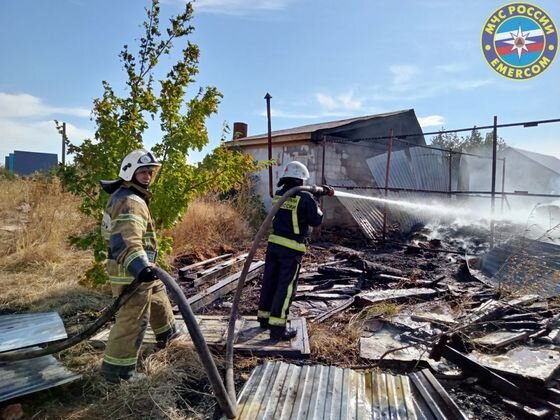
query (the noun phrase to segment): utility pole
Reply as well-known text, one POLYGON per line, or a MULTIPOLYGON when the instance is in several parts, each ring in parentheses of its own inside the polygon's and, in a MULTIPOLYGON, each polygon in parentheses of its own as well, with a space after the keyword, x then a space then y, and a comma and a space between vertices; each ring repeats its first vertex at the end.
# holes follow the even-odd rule
POLYGON ((62 138, 62 150, 61 163, 64 168, 65 166, 66 146, 67 137, 66 132, 66 122, 62 122, 61 124, 56 120, 54 120, 57 129, 60 134, 61 134, 62 138))
POLYGON ((266 100, 267 106, 268 131, 268 144, 269 176, 269 194, 272 199, 273 195, 273 191, 272 172, 272 166, 271 162, 272 158, 272 150, 271 127, 271 116, 270 101, 272 97, 268 92, 264 98, 266 100))
POLYGON ((62 125, 62 155, 61 159, 62 163, 62 166, 65 167, 65 163, 66 147, 66 122, 63 122, 62 125))

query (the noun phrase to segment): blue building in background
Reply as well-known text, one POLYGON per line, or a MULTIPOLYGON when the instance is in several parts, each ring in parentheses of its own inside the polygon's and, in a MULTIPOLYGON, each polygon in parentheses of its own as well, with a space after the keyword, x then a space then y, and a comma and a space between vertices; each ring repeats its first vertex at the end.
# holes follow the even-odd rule
POLYGON ((57 154, 36 152, 18 151, 17 150, 5 157, 5 168, 10 171, 19 175, 24 176, 30 175, 36 172, 48 172, 58 165, 58 158, 57 154))

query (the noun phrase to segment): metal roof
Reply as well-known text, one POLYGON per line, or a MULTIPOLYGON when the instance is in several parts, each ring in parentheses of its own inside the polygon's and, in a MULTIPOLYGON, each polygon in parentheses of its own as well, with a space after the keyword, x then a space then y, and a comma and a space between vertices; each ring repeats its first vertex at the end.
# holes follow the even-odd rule
MULTIPOLYGON (((388 117, 411 111, 412 110, 401 110, 399 111, 369 115, 345 119, 320 123, 311 124, 288 129, 272 131, 272 137, 312 133, 319 130, 337 128, 357 122, 371 119, 388 117)), ((234 140, 236 141, 253 140, 267 137, 269 133, 264 133, 234 140)))
POLYGON ((238 419, 354 419, 358 418, 381 419, 462 419, 466 418, 429 372, 421 373, 415 381, 424 385, 422 390, 414 390, 409 377, 375 372, 360 373, 354 370, 329 366, 309 365, 299 366, 276 361, 265 363, 256 367, 238 397, 238 419))
POLYGON ((49 355, 38 358, 6 363, 0 363, 0 402, 6 401, 13 398, 47 389, 80 379, 81 375, 75 374, 66 369, 61 362, 49 355))
POLYGON ((538 153, 517 148, 513 147, 507 147, 505 151, 512 150, 534 161, 552 171, 560 175, 560 159, 553 156, 538 153))
POLYGON ((68 338, 62 321, 58 313, 53 312, 47 313, 32 313, 5 315, 0 316, 0 352, 8 351, 63 339, 68 338))

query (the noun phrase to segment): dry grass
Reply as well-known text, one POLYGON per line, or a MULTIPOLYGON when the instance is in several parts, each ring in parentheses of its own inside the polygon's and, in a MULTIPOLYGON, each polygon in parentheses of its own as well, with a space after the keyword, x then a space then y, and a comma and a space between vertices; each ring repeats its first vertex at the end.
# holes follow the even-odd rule
POLYGON ((2 223, 17 229, 3 234, 3 236, 11 235, 0 242, 0 270, 15 270, 20 271, 25 267, 59 263, 68 259, 68 237, 93 226, 95 221, 87 218, 78 211, 79 200, 70 194, 63 191, 59 182, 56 178, 51 182, 25 180, 7 181, 2 181, 0 187, 0 195, 2 223))
POLYGON ((57 398, 49 398, 47 394, 41 394, 41 398, 24 407, 26 414, 35 419, 90 419, 109 418, 113 420, 124 419, 170 419, 177 420, 210 418, 216 406, 204 369, 192 345, 185 340, 176 339, 166 349, 153 353, 144 359, 142 371, 146 376, 142 379, 132 382, 124 382, 114 385, 109 384, 99 375, 98 368, 102 355, 93 351, 89 345, 83 343, 62 353, 61 358, 67 366, 83 375, 82 387, 70 386, 65 387, 65 392, 57 394, 57 398))
POLYGON ((143 365, 143 371, 147 376, 143 379, 132 382, 122 382, 117 385, 109 385, 96 374, 93 375, 96 380, 92 381, 90 391, 100 397, 95 405, 86 407, 81 410, 73 410, 65 419, 95 419, 108 417, 115 420, 129 418, 171 419, 208 418, 215 407, 215 403, 211 395, 205 371, 192 345, 183 340, 177 339, 164 350, 152 354, 145 359, 143 365))
POLYGON ((91 253, 75 250, 68 243, 69 236, 91 227, 94 221, 88 219, 78 211, 79 202, 77 198, 63 191, 57 179, 51 181, 29 180, 18 179, 12 181, 0 180, 0 213, 1 217, 0 236, 0 278, 3 286, 0 292, 0 311, 10 311, 29 310, 35 311, 58 310, 63 316, 75 314, 80 310, 97 310, 107 301, 104 295, 96 291, 82 287, 79 283, 81 277, 91 262, 91 253))
POLYGON ((183 218, 170 233, 173 238, 173 249, 174 255, 192 255, 197 259, 209 258, 224 253, 238 251, 252 237, 248 225, 231 204, 226 201, 221 201, 214 197, 205 197, 193 200, 183 218))
POLYGON ((322 323, 314 323, 308 324, 308 330, 312 359, 318 363, 334 364, 338 366, 350 366, 359 363, 359 341, 362 331, 359 325, 349 322, 343 318, 344 314, 336 316, 333 320, 322 323))
POLYGON ((373 320, 387 318, 396 315, 401 309, 399 305, 388 302, 367 307, 349 319, 347 314, 343 313, 337 315, 334 319, 329 322, 321 323, 308 323, 312 357, 316 361, 322 363, 334 364, 338 366, 352 366, 359 365, 363 363, 359 356, 359 340, 368 323, 373 320))

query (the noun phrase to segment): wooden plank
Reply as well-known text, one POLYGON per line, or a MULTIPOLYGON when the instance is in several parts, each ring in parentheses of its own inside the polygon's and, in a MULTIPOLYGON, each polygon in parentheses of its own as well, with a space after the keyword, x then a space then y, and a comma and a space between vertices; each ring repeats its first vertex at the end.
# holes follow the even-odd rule
POLYGON ((189 271, 192 271, 201 267, 203 267, 209 264, 222 259, 228 258, 234 254, 229 253, 225 254, 205 260, 195 263, 186 266, 179 269, 179 273, 185 273, 189 271))
MULTIPOLYGON (((238 272, 222 280, 218 283, 198 294, 189 298, 188 301, 193 311, 197 311, 209 305, 236 288, 241 272, 238 272)), ((251 280, 262 272, 264 268, 264 261, 258 261, 252 263, 249 269, 246 280, 247 281, 251 280)))
POLYGON ((219 265, 214 266, 202 271, 200 271, 194 274, 194 286, 198 287, 205 283, 218 278, 231 272, 235 267, 241 263, 243 263, 248 255, 248 253, 245 253, 236 257, 218 264, 219 265))

